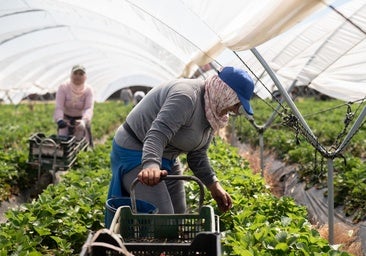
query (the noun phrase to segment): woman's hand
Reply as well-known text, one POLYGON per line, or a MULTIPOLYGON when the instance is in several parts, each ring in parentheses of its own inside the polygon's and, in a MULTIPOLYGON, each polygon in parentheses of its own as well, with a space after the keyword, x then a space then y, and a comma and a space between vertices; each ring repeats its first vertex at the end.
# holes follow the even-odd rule
POLYGON ((219 209, 223 212, 225 212, 231 209, 232 207, 232 201, 231 197, 222 187, 219 182, 214 182, 213 184, 208 187, 208 188, 210 191, 213 198, 214 198, 218 205, 219 209))
POLYGON ((137 177, 141 183, 151 186, 153 186, 159 183, 161 179, 161 177, 163 177, 167 176, 168 172, 165 170, 161 170, 158 168, 153 168, 146 168, 140 171, 140 172, 137 177))

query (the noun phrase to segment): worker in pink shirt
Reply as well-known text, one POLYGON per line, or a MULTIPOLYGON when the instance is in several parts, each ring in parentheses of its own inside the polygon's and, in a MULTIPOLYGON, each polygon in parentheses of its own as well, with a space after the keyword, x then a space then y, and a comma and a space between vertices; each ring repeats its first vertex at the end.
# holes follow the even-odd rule
POLYGON ((90 147, 93 147, 93 144, 91 130, 91 124, 94 108, 94 101, 92 88, 86 83, 87 76, 85 67, 81 65, 74 65, 71 70, 70 81, 67 82, 60 85, 56 94, 56 106, 54 114, 54 121, 57 123, 59 136, 65 136, 74 135, 78 141, 84 137, 85 137, 88 142, 90 147), (73 128, 75 132, 72 132, 73 128))

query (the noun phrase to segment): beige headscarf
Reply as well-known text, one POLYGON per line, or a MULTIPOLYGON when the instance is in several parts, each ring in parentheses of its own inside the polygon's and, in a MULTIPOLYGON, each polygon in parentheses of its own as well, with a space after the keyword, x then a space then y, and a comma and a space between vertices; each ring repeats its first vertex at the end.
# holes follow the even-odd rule
POLYGON ((220 116, 220 112, 224 109, 235 105, 240 102, 237 96, 236 92, 223 82, 216 74, 206 79, 205 84, 205 92, 204 96, 206 117, 214 130, 217 131, 221 128, 225 127, 227 125, 229 116, 227 114, 220 116))
POLYGON ((84 83, 80 85, 76 85, 72 82, 70 80, 70 85, 72 93, 76 96, 80 96, 83 95, 84 92, 86 88, 85 83, 84 83))
POLYGON ((86 87, 85 83, 84 83, 80 85, 76 85, 70 81, 69 85, 71 89, 71 101, 74 105, 78 103, 81 96, 84 94, 86 87))

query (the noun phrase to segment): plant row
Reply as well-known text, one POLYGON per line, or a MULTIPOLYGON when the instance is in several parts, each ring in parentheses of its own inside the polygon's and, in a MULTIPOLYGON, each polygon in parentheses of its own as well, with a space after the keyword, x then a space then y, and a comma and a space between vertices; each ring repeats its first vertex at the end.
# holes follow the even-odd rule
MULTIPOLYGON (((36 133, 44 133, 47 137, 57 133, 57 128, 52 119, 55 104, 51 101, 50 103, 34 104, 34 103, 14 105, 1 105, 0 119, 3 121, 0 124, 0 132, 2 136, 0 138, 0 202, 7 199, 13 194, 17 194, 22 190, 26 189, 33 185, 37 176, 37 168, 32 168, 27 163, 29 156, 29 137, 36 133)), ((131 106, 126 107, 121 102, 115 101, 110 101, 102 104, 100 103, 95 103, 94 117, 92 125, 92 133, 95 139, 98 140, 111 133, 115 129, 117 124, 121 123, 125 115, 131 108, 131 106)))
MULTIPOLYGON (((107 192, 111 175, 109 164, 109 157, 112 136, 105 143, 97 145, 93 151, 81 152, 73 169, 64 175, 60 183, 48 186, 38 198, 18 209, 9 210, 6 214, 8 222, 0 225, 0 255, 36 256, 41 255, 78 255, 90 231, 95 231, 104 227, 104 211, 107 192)), ((277 198, 271 195, 262 178, 258 175, 253 175, 248 166, 248 162, 239 156, 236 149, 217 138, 216 145, 210 147, 209 157, 215 170, 224 187, 231 195, 233 199, 233 207, 229 212, 222 214, 216 209, 216 204, 207 192, 205 196, 205 204, 212 205, 220 218, 220 228, 222 232, 222 246, 224 255, 265 255, 350 255, 333 248, 312 228, 306 218, 306 209, 296 205, 291 198, 277 198)), ((196 205, 198 189, 193 183, 186 183, 188 205, 196 205)), ((186 174, 191 175, 190 170, 186 170, 186 174)))

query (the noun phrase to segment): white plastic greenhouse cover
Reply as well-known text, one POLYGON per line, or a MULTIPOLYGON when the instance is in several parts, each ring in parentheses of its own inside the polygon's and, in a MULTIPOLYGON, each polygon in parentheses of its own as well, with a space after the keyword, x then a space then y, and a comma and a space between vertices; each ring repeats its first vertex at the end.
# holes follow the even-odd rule
MULTIPOLYGON (((302 24, 279 36, 257 47, 283 84, 288 87, 296 80, 298 86, 308 85, 320 92, 345 101, 355 101, 365 99, 366 95, 366 57, 366 2, 362 0, 347 1, 341 6, 337 7, 337 12, 331 11, 317 19, 313 19, 309 22, 302 24)), ((250 52, 244 52, 240 55, 256 74, 262 74, 263 68, 250 52)), ((274 86, 268 75, 259 78, 268 88, 261 86, 256 87, 256 93, 263 98, 271 96, 266 89, 275 90, 274 86)), ((230 59, 229 63, 233 65, 239 65, 238 58, 229 57, 227 52, 225 57, 230 59)))
MULTIPOLYGON (((153 86, 176 77, 192 75, 199 66, 216 60, 223 65, 230 64, 234 60, 223 57, 226 52, 235 50, 246 56, 250 48, 257 47, 263 51, 263 55, 285 83, 296 79, 303 84, 308 84, 319 91, 348 100, 358 97, 366 95, 365 61, 365 4, 360 0, 347 2, 337 8, 360 28, 355 32, 355 27, 334 12, 317 18, 313 18, 306 29, 299 23, 315 11, 327 8, 327 2, 318 0, 226 0, 129 0, 0 0, 0 99, 6 102, 18 103, 29 94, 41 94, 55 92, 60 83, 68 79, 71 66, 78 63, 85 65, 87 69, 88 81, 94 88, 96 101, 102 102, 120 88, 137 85, 153 86), (341 39, 336 39, 338 34, 342 34, 341 39)), ((259 86, 255 90, 266 98, 259 86)), ((259 65, 253 61, 253 70, 259 65)))

